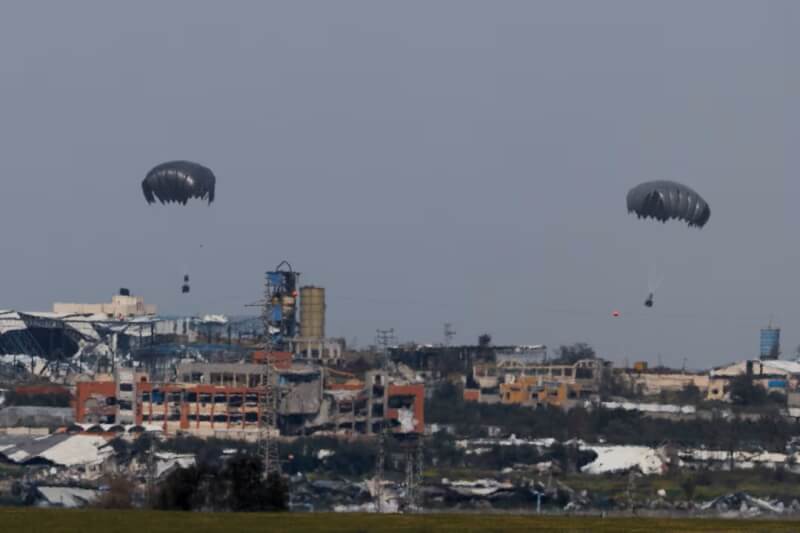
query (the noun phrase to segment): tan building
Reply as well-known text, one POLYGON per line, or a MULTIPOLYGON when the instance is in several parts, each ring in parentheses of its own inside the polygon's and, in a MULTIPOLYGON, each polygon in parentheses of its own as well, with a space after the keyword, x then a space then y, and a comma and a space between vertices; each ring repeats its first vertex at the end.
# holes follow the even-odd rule
POLYGON ((570 383, 554 381, 543 381, 539 378, 533 377, 521 377, 510 383, 504 383, 500 385, 500 395, 502 404, 537 407, 544 406, 550 406, 569 409, 580 402, 591 401, 597 401, 599 397, 597 388, 588 384, 570 383))
POLYGON ((677 392, 683 390, 687 385, 692 384, 700 390, 704 396, 709 388, 709 378, 708 374, 672 373, 650 372, 644 369, 644 371, 625 374, 632 387, 646 396, 657 395, 662 392, 677 392))
POLYGON ((99 303, 95 304, 81 303, 64 303, 58 302, 53 304, 53 312, 60 314, 80 314, 103 315, 109 318, 125 318, 139 316, 151 316, 157 314, 157 309, 155 305, 144 303, 143 297, 126 294, 113 295, 111 303, 99 303))
POLYGON ((464 400, 485 403, 506 403, 535 406, 545 403, 552 405, 568 405, 568 400, 588 399, 596 394, 606 369, 610 367, 610 363, 599 359, 589 359, 579 361, 571 365, 532 363, 508 360, 495 364, 476 364, 464 390, 464 400))

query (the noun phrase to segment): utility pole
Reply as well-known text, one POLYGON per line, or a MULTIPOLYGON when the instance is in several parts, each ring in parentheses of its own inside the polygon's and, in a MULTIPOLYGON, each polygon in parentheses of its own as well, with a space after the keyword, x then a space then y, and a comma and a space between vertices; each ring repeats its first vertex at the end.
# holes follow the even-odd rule
POLYGON ((640 476, 635 470, 631 470, 628 475, 627 496, 628 504, 630 512, 634 514, 636 513, 635 508, 635 497, 637 488, 636 485, 636 479, 640 476))
POLYGON ((155 455, 154 438, 152 432, 148 435, 150 440, 149 445, 149 450, 147 462, 146 498, 147 500, 146 505, 153 507, 155 506, 155 492, 156 470, 157 461, 155 455))
POLYGON ((381 431, 378 437, 378 452, 375 477, 375 487, 376 509, 378 513, 383 513, 383 483, 385 462, 386 433, 382 423, 381 431))
POLYGON ((384 371, 387 367, 388 361, 388 347, 395 341, 394 328, 388 329, 376 329, 376 345, 381 349, 382 359, 380 366, 384 371))
POLYGON ((419 511, 421 511, 423 502, 422 495, 420 492, 423 480, 424 464, 424 434, 419 434, 416 450, 416 456, 415 460, 416 472, 416 479, 417 487, 415 488, 416 498, 415 505, 419 511))

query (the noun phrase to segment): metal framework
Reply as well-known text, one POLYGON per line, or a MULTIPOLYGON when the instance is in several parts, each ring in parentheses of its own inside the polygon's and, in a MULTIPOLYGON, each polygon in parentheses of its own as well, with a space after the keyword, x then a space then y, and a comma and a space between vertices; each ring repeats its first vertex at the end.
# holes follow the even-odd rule
POLYGON ((259 452, 264 464, 263 477, 267 478, 271 475, 280 475, 280 467, 278 443, 273 434, 276 427, 276 400, 272 374, 272 366, 270 360, 270 355, 274 349, 270 327, 273 310, 273 298, 275 294, 275 286, 271 283, 270 276, 266 275, 265 290, 262 312, 262 318, 264 326, 264 347, 265 355, 262 366, 261 380, 263 391, 261 397, 258 442, 259 452))
POLYGON ((375 482, 375 488, 376 508, 379 513, 383 512, 383 484, 385 464, 386 432, 384 425, 383 425, 378 437, 378 453, 376 465, 375 482))
MULTIPOLYGON (((405 452, 405 508, 409 511, 417 511, 422 509, 422 500, 420 490, 424 462, 423 435, 419 434, 405 434, 401 440, 401 445, 405 452)), ((381 423, 381 428, 377 441, 378 450, 375 471, 375 490, 376 508, 378 512, 383 512, 383 488, 386 456, 389 439, 396 437, 384 419, 381 423)), ((381 354, 380 367, 384 372, 385 377, 389 366, 389 346, 395 342, 395 329, 376 329, 376 344, 381 354)))
POLYGON ((273 351, 285 349, 287 340, 295 335, 296 327, 296 291, 299 273, 295 272, 287 261, 283 261, 272 271, 266 272, 265 278, 264 299, 262 307, 262 319, 264 330, 264 347, 265 355, 262 366, 262 382, 263 392, 261 396, 259 432, 258 437, 259 451, 264 463, 264 476, 280 475, 281 471, 277 435, 277 408, 280 390, 273 376, 272 362, 270 360, 273 351))
POLYGON ((416 465, 414 449, 415 447, 410 443, 408 443, 405 452, 405 459, 406 475, 405 486, 406 508, 410 510, 415 507, 417 493, 416 470, 416 465))
MULTIPOLYGON (((376 506, 378 513, 383 512, 383 487, 385 467, 385 458, 388 436, 388 429, 384 421, 381 422, 381 429, 377 440, 378 452, 375 471, 375 488, 376 506)), ((394 328, 388 329, 376 329, 376 345, 381 349, 381 359, 378 366, 385 372, 388 366, 388 347, 394 338, 394 328)))

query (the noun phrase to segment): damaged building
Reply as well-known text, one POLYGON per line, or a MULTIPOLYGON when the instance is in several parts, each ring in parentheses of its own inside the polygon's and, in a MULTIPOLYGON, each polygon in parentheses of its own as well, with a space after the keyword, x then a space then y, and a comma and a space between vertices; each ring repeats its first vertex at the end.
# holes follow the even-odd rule
MULTIPOLYGON (((111 381, 80 382, 76 387, 75 418, 80 423, 118 423, 124 421, 161 426, 165 434, 189 433, 196 436, 252 440, 257 439, 263 391, 263 365, 254 363, 193 363, 179 364, 174 382, 151 382, 144 373, 120 368, 111 381)), ((398 432, 422 433, 424 429, 424 385, 393 379, 383 372, 368 372, 364 381, 353 378, 343 383, 335 371, 320 366, 294 363, 276 353, 271 375, 278 393, 277 410, 277 425, 282 435, 301 435, 319 432, 375 435, 385 425, 398 432)))
POLYGON ((536 407, 546 405, 567 408, 588 400, 597 400, 599 392, 599 388, 610 363, 599 359, 588 359, 579 361, 573 364, 556 364, 534 363, 516 358, 507 358, 497 363, 483 363, 474 365, 467 379, 463 394, 465 400, 483 403, 501 403, 536 407))

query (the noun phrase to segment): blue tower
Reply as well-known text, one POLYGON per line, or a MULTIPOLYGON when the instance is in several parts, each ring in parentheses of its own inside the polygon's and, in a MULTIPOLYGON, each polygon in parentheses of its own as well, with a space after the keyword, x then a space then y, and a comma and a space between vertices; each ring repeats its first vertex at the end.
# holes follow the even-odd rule
POLYGON ((266 272, 265 316, 266 328, 265 334, 269 337, 272 350, 284 350, 288 339, 295 337, 297 333, 297 286, 300 274, 292 270, 291 265, 284 260, 275 270, 266 272))
POLYGON ((760 330, 760 359, 778 359, 780 352, 780 328, 773 328, 771 324, 769 326, 760 330))

